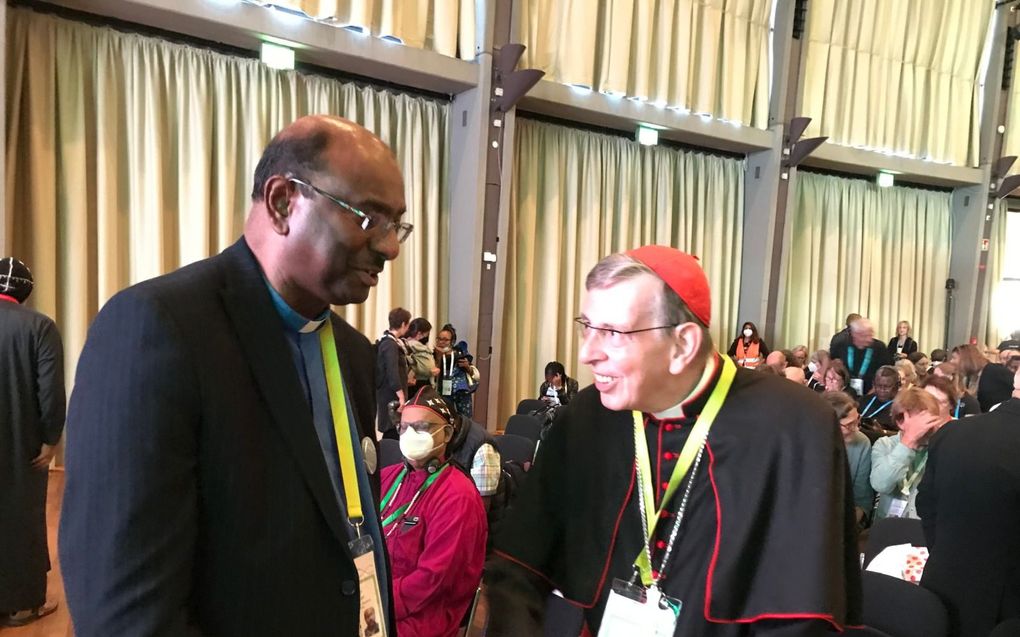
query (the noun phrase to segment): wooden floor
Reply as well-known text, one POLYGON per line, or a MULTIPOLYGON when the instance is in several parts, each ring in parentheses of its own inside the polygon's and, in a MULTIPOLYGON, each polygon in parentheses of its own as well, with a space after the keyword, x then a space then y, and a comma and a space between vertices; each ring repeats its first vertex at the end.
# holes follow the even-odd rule
POLYGON ((47 600, 58 600, 59 606, 56 612, 29 625, 17 628, 0 627, 0 637, 67 637, 70 620, 64 595, 64 591, 57 554, 57 531, 64 488, 64 473, 60 470, 51 470, 49 478, 47 501, 47 522, 48 540, 52 569, 48 575, 47 600))

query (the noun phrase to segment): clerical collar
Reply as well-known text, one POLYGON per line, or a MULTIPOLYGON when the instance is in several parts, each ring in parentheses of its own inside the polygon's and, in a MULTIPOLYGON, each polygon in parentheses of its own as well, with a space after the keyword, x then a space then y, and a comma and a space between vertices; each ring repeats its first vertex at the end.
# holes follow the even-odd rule
POLYGON ((329 317, 330 311, 328 307, 314 320, 310 320, 304 317, 292 308, 273 287, 265 277, 264 281, 270 293, 275 308, 288 329, 301 333, 311 333, 316 331, 329 317))
POLYGON ((717 354, 713 354, 707 362, 702 375, 695 387, 689 395, 679 403, 664 411, 651 414, 654 418, 661 420, 691 417, 698 415, 704 407, 713 388, 718 380, 722 367, 717 354))

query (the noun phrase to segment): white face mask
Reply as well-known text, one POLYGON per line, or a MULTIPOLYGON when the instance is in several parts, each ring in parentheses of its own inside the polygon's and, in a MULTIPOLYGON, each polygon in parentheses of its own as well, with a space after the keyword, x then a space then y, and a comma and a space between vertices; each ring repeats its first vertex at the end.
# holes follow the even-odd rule
POLYGON ((399 447, 403 456, 409 460, 416 461, 420 461, 426 459, 438 448, 443 445, 435 445, 433 435, 427 432, 419 432, 409 426, 400 436, 399 443, 399 447))
POLYGON ((743 332, 744 337, 749 338, 752 336, 753 332, 751 329, 744 329, 743 332))
POLYGON ((814 373, 818 370, 818 366, 817 363, 813 362, 809 362, 808 367, 809 371, 813 374, 814 373))

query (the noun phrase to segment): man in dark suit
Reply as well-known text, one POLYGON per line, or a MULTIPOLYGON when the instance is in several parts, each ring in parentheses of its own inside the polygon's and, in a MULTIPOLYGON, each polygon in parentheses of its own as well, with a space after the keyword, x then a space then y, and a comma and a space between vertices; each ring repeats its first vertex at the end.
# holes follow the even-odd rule
POLYGON ((1020 375, 1015 374, 1012 398, 1004 402, 993 412, 960 420, 945 427, 933 438, 917 501, 917 510, 921 517, 930 555, 920 583, 942 597, 949 611, 952 635, 985 637, 999 622, 1020 617, 1020 466, 1016 460, 1020 455, 1020 375))
POLYGON ((862 318, 860 314, 852 313, 846 317, 844 329, 831 336, 829 350, 830 356, 834 356, 836 352, 844 349, 850 341, 850 325, 855 321, 862 318))
POLYGON ((842 360, 851 376, 850 386, 862 397, 870 391, 877 371, 880 367, 894 363, 885 343, 875 339, 872 323, 867 318, 858 318, 850 322, 848 329, 849 338, 836 344, 835 348, 830 350, 831 358, 842 360))
POLYGON ((69 605, 77 637, 121 635, 359 635, 367 614, 393 625, 385 552, 377 521, 378 478, 375 459, 373 351, 369 341, 328 309, 332 306, 364 302, 387 260, 395 259, 411 227, 398 221, 405 210, 403 180, 391 150, 368 130, 335 116, 300 118, 274 137, 258 163, 244 236, 219 255, 124 290, 108 302, 94 322, 80 360, 69 411, 66 486, 60 533, 60 555, 69 605))
POLYGON ((33 279, 28 267, 16 258, 0 258, 0 627, 27 624, 55 610, 57 604, 45 601, 47 573, 50 568, 46 526, 46 506, 48 467, 64 427, 65 405, 62 342, 52 319, 22 305, 33 290, 33 279))

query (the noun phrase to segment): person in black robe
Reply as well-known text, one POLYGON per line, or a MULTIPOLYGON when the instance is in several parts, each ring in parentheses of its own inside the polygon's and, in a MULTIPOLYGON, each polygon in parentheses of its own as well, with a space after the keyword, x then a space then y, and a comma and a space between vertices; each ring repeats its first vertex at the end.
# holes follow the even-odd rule
POLYGON ((554 588, 583 612, 590 634, 598 635, 615 580, 630 581, 636 575, 635 560, 647 550, 651 566, 646 571, 663 594, 680 602, 675 635, 817 635, 833 633, 860 621, 860 585, 852 495, 846 457, 834 412, 812 391, 777 377, 740 369, 715 353, 708 331, 710 307, 707 279, 693 258, 672 248, 650 246, 605 258, 588 276, 581 324, 581 361, 591 366, 596 381, 558 414, 539 450, 535 465, 497 536, 484 583, 490 611, 487 636, 496 637, 542 634, 545 598, 554 588), (644 472, 637 467, 646 466, 658 520, 646 545, 641 512, 644 472), (698 454, 671 497, 665 497, 672 473, 688 439, 698 454), (706 436, 691 431, 729 383, 730 387, 706 436), (641 451, 648 452, 649 464, 637 462, 641 451))
POLYGON ((972 417, 943 428, 932 438, 924 475, 919 486, 917 510, 921 517, 929 553, 920 584, 939 595, 948 610, 951 637, 985 637, 999 623, 1012 618, 1020 618, 1020 508, 1014 505, 1020 498, 1020 465, 1015 461, 1020 453, 1020 371, 1014 374, 1012 395, 993 412, 972 417))
POLYGON ((22 305, 32 291, 32 274, 22 262, 9 257, 0 260, 0 442, 0 627, 24 625, 55 610, 56 603, 46 603, 46 579, 50 566, 46 524, 46 506, 48 467, 63 430, 65 417, 65 395, 63 371, 63 351, 59 332, 51 319, 22 305))

